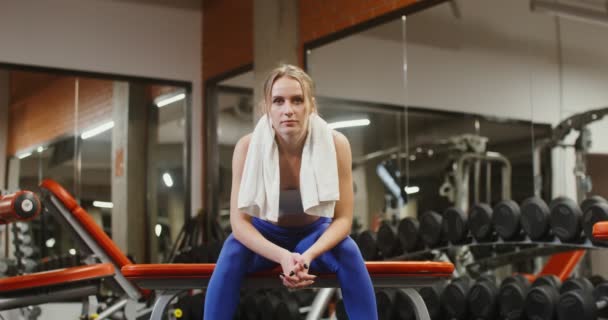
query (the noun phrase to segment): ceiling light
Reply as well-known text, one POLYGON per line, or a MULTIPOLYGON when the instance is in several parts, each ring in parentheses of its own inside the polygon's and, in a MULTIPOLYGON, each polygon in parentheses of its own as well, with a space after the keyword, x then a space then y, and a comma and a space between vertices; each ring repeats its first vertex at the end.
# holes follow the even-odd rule
POLYGON ((17 155, 18 159, 23 159, 28 157, 32 155, 32 152, 28 152, 24 153, 17 155))
POLYGON ((170 174, 168 173, 164 173, 162 177, 164 182, 167 187, 172 187, 174 183, 172 178, 170 174))
POLYGON ((181 100, 185 98, 186 97, 185 93, 180 93, 178 94, 172 95, 158 99, 156 102, 157 107, 160 108, 167 105, 181 100))
POLYGON ((419 192, 420 190, 421 189, 417 186, 407 186, 403 188, 405 189, 404 190, 408 195, 410 194, 414 194, 419 192))
POLYGON ((111 202, 97 201, 93 201, 93 205, 94 207, 103 208, 113 208, 113 203, 111 202))
POLYGON ((162 232, 162 226, 160 224, 156 224, 155 229, 155 233, 157 237, 161 237, 160 236, 162 232))
POLYGON ((37 147, 36 151, 39 153, 41 153, 46 149, 42 146, 38 146, 40 147, 37 147))
POLYGON ((102 133, 113 128, 115 122, 111 121, 106 123, 92 129, 84 132, 81 136, 82 139, 85 140, 92 137, 102 133))
POLYGON ((73 248, 72 248, 68 250, 69 254, 74 255, 76 255, 76 250, 73 248))
POLYGON ((342 128, 360 126, 366 126, 370 124, 370 120, 368 119, 360 119, 356 120, 341 121, 330 123, 328 124, 331 129, 335 129, 342 128))

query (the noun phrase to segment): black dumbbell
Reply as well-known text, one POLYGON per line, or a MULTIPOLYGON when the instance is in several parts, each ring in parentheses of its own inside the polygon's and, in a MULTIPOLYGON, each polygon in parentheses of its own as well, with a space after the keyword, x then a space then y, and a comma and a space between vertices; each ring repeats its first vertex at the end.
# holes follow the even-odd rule
POLYGON ((420 288, 419 292, 427 308, 431 320, 438 320, 443 319, 443 311, 441 301, 441 296, 443 291, 445 287, 445 283, 439 283, 432 286, 420 288))
POLYGON ((501 319, 510 320, 518 320, 523 318, 525 298, 530 285, 529 281, 525 276, 518 274, 511 276, 504 279, 501 284, 498 294, 498 311, 501 319))
POLYGON ((535 241, 550 240, 553 236, 550 225, 550 211, 549 207, 544 200, 538 197, 532 197, 525 199, 521 206, 521 223, 524 230, 531 240, 535 241))
POLYGON ((495 319, 497 312, 497 302, 498 288, 493 277, 480 277, 471 288, 467 297, 468 304, 468 308, 472 316, 476 319, 484 319, 491 320, 495 319))
POLYGON ((448 285, 444 289, 440 298, 443 308, 445 316, 450 319, 462 320, 469 319, 469 313, 467 301, 467 297, 471 286, 471 280, 467 277, 461 277, 455 279, 448 285))
POLYGON ((446 239, 443 231, 442 224, 443 219, 442 215, 434 211, 429 210, 422 213, 419 219, 420 221, 420 231, 421 237, 423 241, 428 247, 433 248, 441 246, 446 243, 446 239))
POLYGON ((339 299, 336 304, 336 309, 335 313, 337 320, 349 320, 348 316, 345 309, 344 303, 342 299, 339 299))
POLYGON ((294 292, 290 292, 289 294, 284 296, 282 300, 280 301, 276 311, 274 319, 277 320, 298 320, 303 318, 303 314, 312 303, 314 299, 316 294, 313 290, 306 289, 304 290, 299 290, 294 292))
POLYGON ((377 234, 377 245, 380 251, 382 256, 386 258, 395 256, 401 253, 401 245, 397 235, 397 228, 388 221, 383 221, 380 225, 377 234))
POLYGON ((492 221, 494 228, 500 237, 505 241, 520 240, 524 238, 525 236, 521 227, 520 216, 521 218, 521 213, 519 205, 514 200, 502 200, 494 206, 493 210, 492 221))
POLYGON ((442 223, 443 231, 449 241, 453 244, 462 244, 468 242, 469 238, 468 236, 469 232, 467 220, 469 219, 466 214, 462 209, 455 207, 450 207, 444 211, 442 223))
POLYGON ((420 226, 419 221, 415 218, 411 217, 407 217, 402 219, 399 223, 398 228, 398 235, 401 246, 405 252, 412 252, 424 249, 424 243, 421 238, 420 233, 420 226))
POLYGON ((606 307, 608 304, 608 283, 601 283, 594 289, 588 287, 592 285, 590 281, 589 284, 584 285, 585 288, 579 288, 566 292, 560 296, 559 302, 557 309, 558 319, 577 319, 584 320, 602 318, 608 317, 608 311, 606 307))
POLYGON ((265 313, 265 310, 261 309, 262 302, 266 296, 266 290, 258 290, 247 293, 242 301, 241 305, 239 308, 240 318, 246 320, 260 320, 265 319, 269 313, 265 313))
POLYGON ((395 289, 382 289, 375 292, 378 316, 378 320, 391 320, 395 318, 395 311, 394 304, 396 293, 395 289))
POLYGON ((524 306, 525 313, 528 319, 532 319, 543 320, 543 319, 550 320, 554 319, 556 315, 556 305, 559 299, 559 289, 561 282, 555 275, 546 275, 536 279, 532 284, 532 286, 528 292, 525 299, 524 306))
POLYGON ((376 234, 369 230, 363 230, 359 235, 356 240, 356 244, 357 244, 362 254, 363 258, 367 261, 371 261, 378 260, 380 257, 379 251, 376 240, 377 238, 376 234))
POLYGON ((468 224, 472 235, 476 241, 481 242, 491 242, 496 240, 496 234, 492 222, 492 217, 493 213, 492 209, 488 204, 482 203, 474 204, 469 211, 469 215, 468 224))
POLYGON ((586 237, 593 240, 593 225, 598 222, 608 220, 608 202, 603 198, 599 196, 593 196, 582 201, 581 208, 583 211, 583 229, 586 237))
POLYGON ((576 242, 581 240, 582 236, 582 212, 577 203, 571 199, 564 197, 558 197, 551 202, 550 209, 551 214, 550 219, 551 228, 554 234, 563 242, 576 242))

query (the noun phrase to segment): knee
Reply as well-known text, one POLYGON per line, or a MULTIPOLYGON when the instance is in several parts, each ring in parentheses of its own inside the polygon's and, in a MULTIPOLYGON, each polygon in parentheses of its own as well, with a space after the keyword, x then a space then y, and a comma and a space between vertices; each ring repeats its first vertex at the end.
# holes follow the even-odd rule
POLYGON ((359 260, 357 259, 363 260, 362 256, 358 247, 353 239, 349 236, 342 241, 333 249, 334 254, 341 260, 345 259, 346 260, 359 260))
POLYGON ((252 252, 235 238, 231 234, 225 241, 222 248, 218 261, 216 265, 216 270, 220 269, 225 271, 237 269, 245 265, 248 265, 247 261, 251 260, 252 256, 252 252))

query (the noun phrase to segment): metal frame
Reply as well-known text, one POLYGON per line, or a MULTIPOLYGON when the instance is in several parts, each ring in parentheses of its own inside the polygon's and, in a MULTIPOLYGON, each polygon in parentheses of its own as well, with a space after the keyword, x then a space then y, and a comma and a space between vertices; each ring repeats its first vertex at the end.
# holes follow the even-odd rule
MULTIPOLYGON (((133 281, 143 288, 155 290, 157 295, 153 308, 150 320, 162 320, 167 311, 168 305, 176 296, 185 291, 206 287, 210 278, 185 278, 179 279, 164 278, 134 279, 133 281)), ((414 288, 424 287, 428 287, 447 278, 438 276, 394 275, 395 276, 372 277, 372 282, 374 287, 388 288, 400 288, 406 295, 414 308, 416 319, 425 320, 430 320, 428 310, 421 296, 414 288)), ((317 278, 316 283, 310 288, 321 288, 318 292, 309 310, 306 320, 318 320, 325 310, 329 301, 339 287, 339 283, 337 278, 317 278)), ((267 278, 261 277, 257 278, 253 277, 244 279, 242 288, 282 288, 284 287, 279 281, 269 282, 267 278)))

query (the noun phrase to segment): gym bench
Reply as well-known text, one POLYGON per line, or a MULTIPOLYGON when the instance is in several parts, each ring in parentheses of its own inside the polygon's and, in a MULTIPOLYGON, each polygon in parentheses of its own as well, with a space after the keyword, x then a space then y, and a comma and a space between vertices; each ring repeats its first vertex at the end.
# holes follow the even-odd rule
MULTIPOLYGON (((51 180, 44 180, 41 185, 45 210, 52 213, 70 225, 71 229, 76 232, 84 245, 103 262, 112 263, 115 271, 114 279, 131 299, 137 299, 152 290, 156 291, 156 298, 150 320, 161 320, 171 300, 179 293, 187 290, 205 288, 216 264, 132 264, 129 260, 86 212, 79 206, 71 195, 57 183, 51 180)), ((413 304, 418 319, 430 319, 425 305, 421 297, 414 288, 430 286, 451 277, 454 269, 453 264, 445 262, 396 261, 365 262, 375 287, 402 288, 413 304)), ((307 319, 318 319, 318 315, 324 309, 336 288, 340 286, 334 274, 319 274, 313 287, 321 288, 314 301, 307 319)), ((244 281, 245 288, 283 288, 278 278, 279 269, 249 274, 244 281)))

